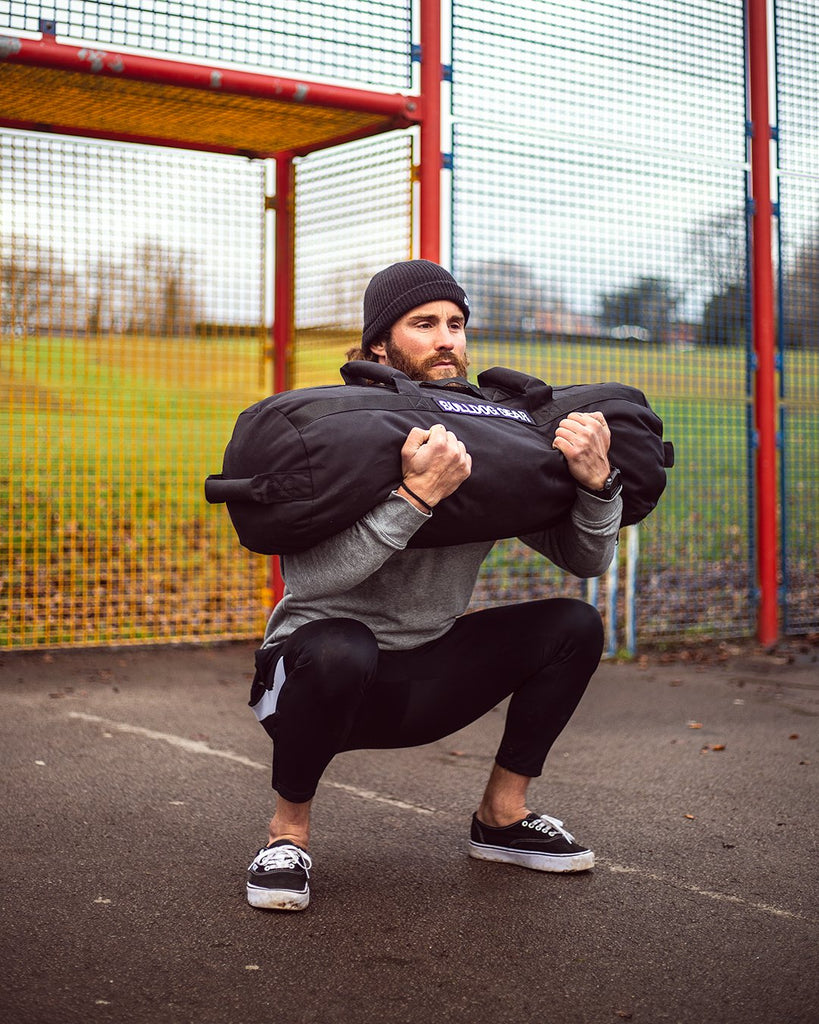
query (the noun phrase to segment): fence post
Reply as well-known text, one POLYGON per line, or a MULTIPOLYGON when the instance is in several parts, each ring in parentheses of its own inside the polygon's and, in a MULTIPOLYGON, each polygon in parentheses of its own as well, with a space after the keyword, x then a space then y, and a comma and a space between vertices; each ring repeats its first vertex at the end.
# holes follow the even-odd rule
MULTIPOLYGON (((626 550, 625 565, 624 615, 625 635, 625 653, 632 658, 636 652, 636 592, 637 564, 639 556, 639 526, 635 524, 624 528, 626 550)), ((605 574, 606 586, 605 605, 606 609, 605 634, 603 658, 615 658, 618 650, 619 619, 618 612, 619 589, 619 546, 605 574)), ((599 608, 600 592, 600 577, 585 580, 585 599, 594 606, 599 608)))
MULTIPOLYGON (((291 387, 291 364, 294 329, 295 253, 295 174, 292 154, 284 153, 276 157, 275 226, 274 238, 275 260, 273 342, 273 392, 278 393, 291 387)), ((270 563, 270 587, 273 606, 278 603, 284 592, 284 585, 278 556, 272 556, 270 563)))
POLYGON ((442 81, 440 0, 421 0, 420 13, 420 40, 421 48, 420 81, 422 116, 420 131, 420 164, 418 174, 420 194, 420 218, 420 257, 435 262, 440 261, 441 229, 441 180, 442 162, 441 139, 441 103, 442 81))
POLYGON ((753 374, 756 447, 755 455, 757 578, 759 593, 757 635, 759 642, 769 647, 778 639, 778 588, 779 548, 778 544, 776 423, 777 413, 775 331, 772 250, 772 214, 770 151, 772 137, 769 108, 768 0, 745 0, 747 25, 746 54, 748 84, 751 163, 752 329, 754 360, 753 374))

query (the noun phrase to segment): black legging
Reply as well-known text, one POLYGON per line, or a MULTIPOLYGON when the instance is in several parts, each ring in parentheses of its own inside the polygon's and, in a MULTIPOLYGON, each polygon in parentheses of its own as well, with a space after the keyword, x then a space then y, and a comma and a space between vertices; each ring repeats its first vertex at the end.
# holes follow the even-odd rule
POLYGON ((275 712, 261 721, 274 741, 272 786, 286 800, 301 802, 312 799, 321 776, 334 755, 344 750, 407 747, 433 742, 470 724, 511 694, 503 737, 496 756, 497 765, 530 778, 540 775, 548 751, 572 715, 601 656, 604 636, 597 609, 579 600, 559 598, 484 610, 461 617, 443 637, 410 651, 380 651, 370 628, 355 620, 343 618, 319 620, 300 627, 284 641, 256 652, 257 671, 251 693, 251 707, 274 686, 277 665, 282 657, 284 671, 275 712))

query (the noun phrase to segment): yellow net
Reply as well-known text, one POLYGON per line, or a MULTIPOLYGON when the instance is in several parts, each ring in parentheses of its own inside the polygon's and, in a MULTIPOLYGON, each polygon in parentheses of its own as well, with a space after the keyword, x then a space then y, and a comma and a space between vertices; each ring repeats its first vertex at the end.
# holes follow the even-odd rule
POLYGON ((382 129, 390 120, 382 115, 246 96, 73 72, 21 65, 0 64, 0 118, 7 124, 14 122, 43 130, 58 130, 120 138, 129 137, 181 145, 267 156, 280 151, 303 151, 329 140, 382 129))

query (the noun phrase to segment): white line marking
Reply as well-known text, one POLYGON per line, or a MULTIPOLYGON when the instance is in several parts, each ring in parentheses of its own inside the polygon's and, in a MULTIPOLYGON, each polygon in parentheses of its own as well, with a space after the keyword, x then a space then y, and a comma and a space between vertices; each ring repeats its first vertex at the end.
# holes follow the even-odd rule
MULTIPOLYGON (((94 723, 122 732, 164 742, 188 752, 220 758, 257 770, 269 771, 270 765, 254 761, 234 752, 214 749, 202 742, 109 719, 87 713, 70 711, 68 717, 94 723)), ((809 919, 799 914, 767 904, 752 902, 736 895, 707 890, 692 883, 666 877, 640 868, 620 865, 598 858, 595 864, 615 874, 637 875, 666 886, 673 886, 716 901, 730 902, 745 908, 789 919, 811 923, 809 919)), ((341 790, 359 798, 386 804, 396 808, 426 815, 437 813, 435 809, 413 804, 380 794, 376 792, 329 780, 322 780, 321 785, 341 790)))
POLYGON ((673 886, 718 901, 730 902, 747 908, 772 914, 790 919, 802 921, 810 921, 802 915, 767 904, 752 902, 736 895, 703 889, 695 884, 646 871, 640 868, 619 865, 598 858, 595 863, 599 867, 603 867, 615 874, 631 874, 663 884, 673 886))
POLYGON ((427 815, 436 813, 435 809, 413 804, 379 794, 374 791, 360 789, 351 785, 328 780, 322 780, 320 785, 325 785, 342 790, 358 797, 385 803, 400 809, 410 810, 416 813, 427 815))
MULTIPOLYGON (((254 761, 234 752, 215 749, 202 742, 105 718, 87 713, 70 711, 69 717, 95 723, 122 732, 164 742, 191 753, 199 754, 221 758, 257 770, 270 771, 270 765, 254 761)), ((433 809, 403 801, 369 790, 360 789, 350 785, 323 779, 320 785, 341 790, 359 798, 386 804, 404 810, 426 815, 436 813, 433 809)))
POLYGON ((235 762, 251 768, 268 770, 269 766, 256 762, 236 753, 214 749, 202 742, 137 726, 111 720, 87 713, 70 711, 69 717, 95 723, 127 733, 165 742, 189 752, 214 756, 235 762))

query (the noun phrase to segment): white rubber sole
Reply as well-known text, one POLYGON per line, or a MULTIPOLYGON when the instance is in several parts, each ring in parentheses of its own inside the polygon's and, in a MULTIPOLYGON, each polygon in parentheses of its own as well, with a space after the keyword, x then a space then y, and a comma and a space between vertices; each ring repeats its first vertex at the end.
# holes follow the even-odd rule
POLYGON ((559 856, 520 850, 511 850, 507 847, 503 847, 481 844, 470 841, 468 853, 473 858, 493 862, 508 863, 538 871, 551 872, 577 872, 589 870, 594 866, 594 852, 589 850, 581 854, 570 854, 559 856))
POLYGON ((302 892, 294 892, 290 890, 274 890, 247 884, 247 899, 249 904, 255 908, 276 910, 297 911, 306 909, 309 904, 309 890, 302 892))

